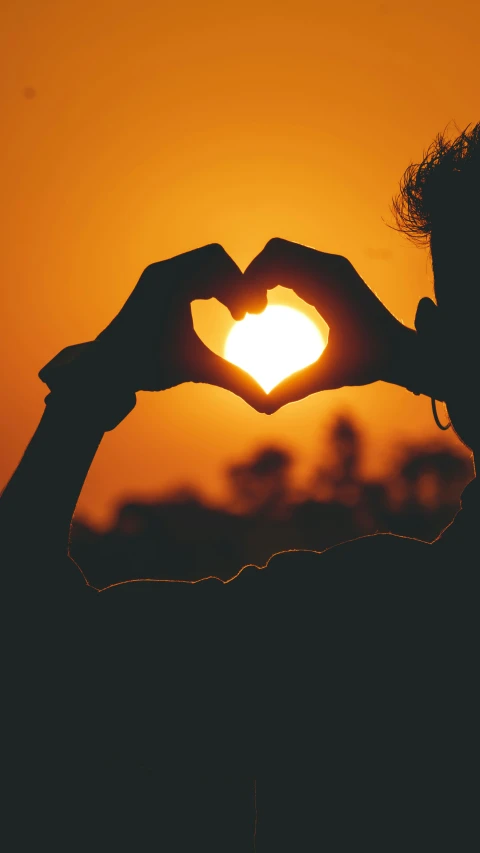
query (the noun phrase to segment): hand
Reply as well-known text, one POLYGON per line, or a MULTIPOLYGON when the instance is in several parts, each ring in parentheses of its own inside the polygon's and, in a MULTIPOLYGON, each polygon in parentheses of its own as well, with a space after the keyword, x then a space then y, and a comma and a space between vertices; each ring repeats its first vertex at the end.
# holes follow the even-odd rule
POLYGON ((364 385, 380 380, 403 384, 399 379, 403 355, 411 351, 413 332, 396 319, 369 288, 346 258, 317 251, 299 244, 276 238, 271 240, 245 271, 244 276, 249 287, 260 292, 280 284, 292 289, 306 302, 314 306, 329 325, 329 335, 327 347, 316 362, 282 381, 269 394, 269 412, 273 412, 289 402, 301 399, 319 391, 337 388, 348 385, 364 385))
POLYGON ((212 244, 167 260, 152 264, 145 269, 132 293, 119 313, 97 339, 117 375, 121 377, 124 385, 133 391, 143 390, 154 391, 163 390, 188 381, 209 383, 232 391, 258 410, 266 411, 266 393, 249 374, 218 356, 205 346, 194 331, 190 304, 193 300, 215 297, 229 308, 234 319, 242 319, 246 312, 255 313, 263 311, 267 304, 265 288, 246 283, 240 270, 219 244, 212 244))

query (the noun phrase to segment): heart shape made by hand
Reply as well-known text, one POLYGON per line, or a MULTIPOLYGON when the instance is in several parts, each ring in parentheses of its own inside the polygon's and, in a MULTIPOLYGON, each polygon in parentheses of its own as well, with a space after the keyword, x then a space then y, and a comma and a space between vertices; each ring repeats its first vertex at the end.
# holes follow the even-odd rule
POLYGON ((301 299, 290 289, 279 286, 268 292, 268 305, 261 314, 247 314, 244 319, 233 323, 228 313, 217 300, 192 302, 192 311, 195 329, 200 337, 211 349, 249 373, 261 386, 268 393, 287 376, 315 362, 322 355, 328 336, 328 327, 316 310, 301 299))
MULTIPOLYGON (((211 244, 168 260, 148 265, 119 313, 96 338, 110 373, 133 391, 161 391, 186 382, 209 383, 234 393, 258 411, 270 414, 287 404, 318 392, 353 385, 363 385, 382 380, 403 384, 410 368, 404 362, 415 363, 417 348, 412 340, 415 334, 394 317, 370 289, 347 259, 273 237, 243 272, 219 244, 211 244), (270 312, 258 323, 249 318, 229 339, 227 354, 231 361, 224 358, 226 334, 217 350, 201 333, 193 315, 193 303, 197 300, 218 299, 240 324, 246 313, 260 314, 273 302, 271 294, 280 281, 290 289, 291 296, 300 299, 303 315, 315 310, 315 323, 321 330, 321 316, 329 326, 328 344, 321 358, 322 342, 303 318, 287 312, 270 312), (304 341, 307 327, 311 336, 309 345, 304 341), (273 321, 274 317, 283 321, 282 329, 273 321), (295 334, 290 322, 295 317, 295 334), (264 386, 252 377, 254 372, 264 386)), ((287 302, 284 307, 299 307, 287 302)))

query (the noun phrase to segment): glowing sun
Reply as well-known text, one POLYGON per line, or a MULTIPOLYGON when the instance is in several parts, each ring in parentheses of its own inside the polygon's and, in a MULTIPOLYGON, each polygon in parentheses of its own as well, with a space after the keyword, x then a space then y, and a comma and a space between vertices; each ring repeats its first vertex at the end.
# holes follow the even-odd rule
POLYGON ((326 345, 322 335, 317 327, 306 315, 295 309, 279 305, 268 305, 264 312, 258 315, 248 314, 233 326, 226 340, 224 354, 225 358, 250 373, 264 389, 268 393, 284 378, 316 361, 322 353, 326 345))

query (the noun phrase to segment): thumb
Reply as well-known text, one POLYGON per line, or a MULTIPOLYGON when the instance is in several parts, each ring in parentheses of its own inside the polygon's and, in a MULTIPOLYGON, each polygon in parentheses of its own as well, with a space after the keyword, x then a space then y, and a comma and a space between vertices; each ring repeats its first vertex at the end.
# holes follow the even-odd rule
POLYGON ((333 358, 328 355, 328 345, 323 354, 312 364, 290 375, 276 386, 268 396, 268 404, 267 413, 271 414, 287 404, 293 402, 298 401, 318 392, 338 388, 343 385, 339 370, 338 362, 334 362, 333 358))
POLYGON ((189 380, 196 382, 203 382, 223 388, 242 398, 248 404, 261 413, 269 413, 269 403, 268 396, 263 389, 250 374, 239 367, 224 359, 214 353, 199 340, 196 348, 195 365, 189 372, 189 380))

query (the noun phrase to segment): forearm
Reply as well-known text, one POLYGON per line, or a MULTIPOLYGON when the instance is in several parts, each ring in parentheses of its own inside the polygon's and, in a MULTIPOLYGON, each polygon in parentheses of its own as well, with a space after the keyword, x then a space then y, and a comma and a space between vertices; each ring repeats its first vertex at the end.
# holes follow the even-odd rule
POLYGON ((94 413, 87 408, 76 412, 52 395, 37 429, 19 465, 5 489, 0 500, 0 510, 1 546, 3 550, 13 546, 22 560, 29 552, 36 555, 45 554, 52 556, 67 555, 71 521, 84 481, 104 433, 103 429, 94 413))
POLYGON ((54 558, 67 556, 71 521, 83 484, 105 431, 115 428, 134 407, 136 400, 135 394, 124 385, 96 344, 88 343, 66 348, 42 369, 39 376, 52 389, 46 400, 46 409, 39 425, 18 467, 0 499, 0 548, 8 554, 9 562, 25 564, 27 557, 32 556, 37 564, 54 558))

